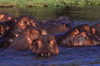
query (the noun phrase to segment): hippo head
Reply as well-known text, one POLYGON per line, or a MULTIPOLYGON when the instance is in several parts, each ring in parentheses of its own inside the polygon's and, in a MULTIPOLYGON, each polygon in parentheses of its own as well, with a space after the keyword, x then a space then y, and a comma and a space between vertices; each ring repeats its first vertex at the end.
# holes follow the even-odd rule
POLYGON ((6 19, 6 14, 2 14, 4 13, 0 14, 0 22, 4 21, 5 17, 6 19))
POLYGON ((46 35, 41 35, 39 39, 33 43, 33 53, 36 53, 38 57, 39 56, 50 56, 55 55, 59 53, 59 50, 56 42, 54 36, 46 35))

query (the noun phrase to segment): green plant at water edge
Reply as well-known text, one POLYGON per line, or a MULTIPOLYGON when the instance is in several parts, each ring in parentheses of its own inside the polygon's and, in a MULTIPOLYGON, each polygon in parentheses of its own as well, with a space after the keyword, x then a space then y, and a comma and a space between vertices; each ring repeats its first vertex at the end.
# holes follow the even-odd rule
POLYGON ((14 6, 21 7, 33 6, 38 7, 44 7, 46 5, 49 7, 56 7, 61 6, 59 7, 65 6, 78 5, 82 6, 80 5, 84 6, 85 5, 100 5, 100 0, 0 0, 0 4, 2 5, 7 4, 11 5, 9 4, 13 4, 14 6))
POLYGON ((100 5, 100 0, 65 0, 66 4, 69 5, 100 5))

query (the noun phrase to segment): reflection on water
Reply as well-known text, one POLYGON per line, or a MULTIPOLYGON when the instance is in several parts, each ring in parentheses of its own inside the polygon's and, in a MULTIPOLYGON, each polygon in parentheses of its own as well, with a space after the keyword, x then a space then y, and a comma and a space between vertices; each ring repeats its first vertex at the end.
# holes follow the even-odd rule
MULTIPOLYGON (((100 64, 100 46, 86 47, 65 47, 59 46, 60 53, 56 56, 48 57, 38 57, 34 55, 31 51, 32 50, 24 51, 13 51, 13 52, 2 49, 0 49, 0 66, 48 66, 46 65, 51 66, 99 66, 100 64)), ((12 16, 17 17, 21 15, 35 15, 33 16, 39 20, 52 19, 56 19, 60 16, 68 16, 73 19, 76 25, 87 23, 88 24, 99 23, 100 21, 100 15, 99 10, 100 12, 99 6, 94 6, 96 7, 92 6, 93 7, 87 6, 89 7, 73 7, 57 8, 0 8, 0 13, 8 13, 10 15, 14 15, 12 16)))
POLYGON ((21 15, 35 15, 33 16, 39 20, 52 19, 56 19, 60 16, 68 16, 74 20, 81 20, 90 21, 100 19, 100 6, 89 6, 87 7, 66 7, 60 8, 62 7, 54 8, 48 8, 50 7, 46 8, 35 8, 37 7, 29 8, 0 8, 0 13, 7 13, 14 16, 15 17, 17 17, 21 15))

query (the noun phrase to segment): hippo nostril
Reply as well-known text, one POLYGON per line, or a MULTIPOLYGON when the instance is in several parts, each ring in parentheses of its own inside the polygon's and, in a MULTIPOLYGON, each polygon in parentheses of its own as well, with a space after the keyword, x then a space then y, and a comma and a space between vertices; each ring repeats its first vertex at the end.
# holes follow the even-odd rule
POLYGON ((48 56, 50 56, 50 52, 49 51, 48 56))
POLYGON ((41 53, 41 56, 43 56, 43 53, 41 53))
POLYGON ((48 53, 41 53, 41 56, 44 57, 50 56, 50 52, 48 53))

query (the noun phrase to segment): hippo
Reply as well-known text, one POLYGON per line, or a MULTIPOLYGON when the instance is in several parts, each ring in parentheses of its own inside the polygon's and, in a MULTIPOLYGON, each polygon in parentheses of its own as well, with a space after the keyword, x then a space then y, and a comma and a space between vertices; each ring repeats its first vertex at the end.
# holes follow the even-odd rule
POLYGON ((0 36, 2 36, 6 33, 9 28, 8 26, 3 26, 1 23, 0 25, 0 36))
POLYGON ((20 51, 25 51, 26 50, 33 49, 31 47, 32 41, 30 37, 28 36, 30 35, 22 34, 20 35, 19 35, 15 38, 13 40, 8 48, 9 49, 20 51))
POLYGON ((96 23, 98 24, 94 24, 89 27, 93 28, 95 33, 100 36, 100 23, 96 23))
POLYGON ((71 18, 64 16, 60 16, 57 20, 59 23, 64 25, 65 23, 66 27, 68 27, 70 29, 75 27, 73 20, 71 18))
POLYGON ((100 32, 100 23, 96 23, 98 24, 94 24, 89 27, 94 28, 96 29, 96 30, 100 32))
POLYGON ((0 13, 0 22, 4 22, 6 18, 6 13, 0 13))
POLYGON ((53 19, 51 20, 46 20, 42 22, 44 27, 49 27, 55 24, 59 24, 59 22, 53 19))
POLYGON ((86 32, 87 36, 89 36, 100 39, 100 32, 96 30, 97 28, 92 27, 87 24, 82 24, 84 25, 79 25, 75 27, 77 28, 81 31, 82 31, 86 32))
POLYGON ((100 43, 100 41, 98 39, 94 38, 90 38, 91 36, 90 37, 86 35, 86 32, 79 31, 78 28, 74 28, 69 30, 65 33, 65 34, 57 39, 57 44, 67 46, 90 46, 99 45, 100 43))
POLYGON ((0 48, 8 48, 11 43, 13 40, 15 38, 19 35, 23 34, 27 34, 25 35, 29 34, 29 36, 33 37, 31 36, 35 37, 32 39, 36 39, 36 36, 37 38, 40 34, 38 30, 33 28, 34 27, 29 26, 31 27, 28 26, 27 28, 27 26, 24 22, 22 19, 20 22, 15 22, 9 29, 0 39, 0 48))
POLYGON ((60 52, 59 51, 56 41, 54 37, 49 35, 41 35, 39 39, 34 42, 33 41, 32 48, 32 52, 36 54, 38 56, 51 56, 56 55, 60 52))
POLYGON ((47 33, 50 35, 58 33, 66 32, 66 31, 70 29, 66 28, 66 26, 61 24, 56 24, 54 25, 53 25, 49 27, 46 28, 47 33))

